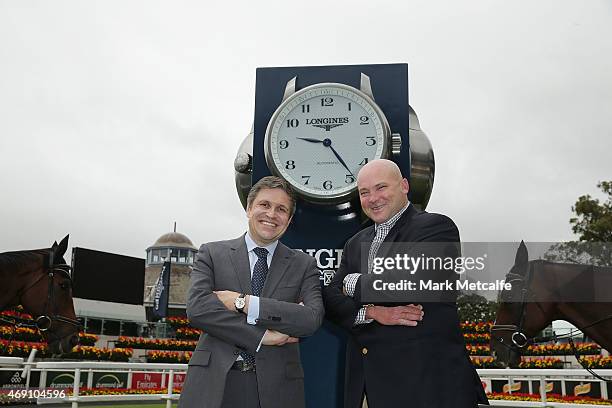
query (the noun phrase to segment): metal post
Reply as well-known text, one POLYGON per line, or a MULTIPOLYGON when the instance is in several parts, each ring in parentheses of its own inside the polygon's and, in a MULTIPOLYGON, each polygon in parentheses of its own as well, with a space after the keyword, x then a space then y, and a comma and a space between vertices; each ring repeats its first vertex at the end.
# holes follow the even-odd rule
POLYGON ((169 372, 168 389, 168 398, 166 402, 166 408, 172 408, 172 404, 173 386, 173 382, 174 370, 170 370, 169 372))
POLYGON ((73 398, 71 406, 73 408, 78 408, 79 391, 80 385, 80 369, 76 367, 74 377, 73 394, 73 398))
POLYGON ((542 377, 544 376, 540 377, 540 392, 541 400, 544 404, 545 403, 547 399, 546 392, 546 377, 542 377))
POLYGON ((602 399, 606 400, 608 399, 608 395, 607 382, 604 381, 600 381, 600 395, 602 399))
POLYGON ((87 384, 87 388, 93 388, 93 370, 91 369, 89 369, 88 372, 87 384))
POLYGON ((528 392, 529 394, 533 394, 533 382, 529 378, 527 379, 528 385, 528 392))
POLYGON ((561 381, 561 394, 562 396, 566 396, 567 395, 566 390, 566 383, 565 378, 562 378, 561 381))
POLYGON ((130 369, 128 370, 127 381, 126 388, 129 389, 133 388, 132 387, 132 380, 133 376, 132 373, 132 369, 130 369))
POLYGON ((47 371, 46 369, 42 369, 40 374, 39 381, 39 388, 42 389, 46 388, 47 371))

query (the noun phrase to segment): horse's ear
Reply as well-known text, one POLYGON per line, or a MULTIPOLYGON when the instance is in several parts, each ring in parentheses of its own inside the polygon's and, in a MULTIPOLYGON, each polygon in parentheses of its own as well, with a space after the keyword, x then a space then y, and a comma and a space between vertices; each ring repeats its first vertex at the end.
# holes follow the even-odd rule
POLYGON ((528 251, 524 241, 521 241, 516 253, 515 259, 515 263, 512 269, 512 272, 520 275, 524 275, 527 269, 528 261, 528 251))
POLYGON ((55 249, 55 257, 58 258, 62 258, 65 253, 67 249, 69 236, 68 234, 67 236, 63 238, 59 245, 55 249))
POLYGON ((57 245, 57 241, 54 241, 53 245, 52 245, 51 249, 55 249, 56 248, 58 244, 57 245))
POLYGON ((517 250, 517 252, 515 258, 515 265, 520 265, 528 262, 528 251, 526 246, 523 240, 522 240, 517 250))

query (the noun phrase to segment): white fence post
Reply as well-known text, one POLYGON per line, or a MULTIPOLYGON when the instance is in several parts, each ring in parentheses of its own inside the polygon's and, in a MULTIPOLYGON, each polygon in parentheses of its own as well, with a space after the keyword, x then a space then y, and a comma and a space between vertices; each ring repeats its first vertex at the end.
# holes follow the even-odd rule
POLYGON ((46 388, 47 370, 43 368, 44 369, 41 369, 39 380, 39 388, 42 389, 46 388))
POLYGON ((542 376, 541 378, 540 376, 540 394, 541 400, 544 404, 545 403, 547 399, 546 384, 546 377, 542 376))
POLYGON ((174 377, 174 370, 170 370, 169 372, 168 387, 168 398, 166 402, 166 408, 171 408, 172 406, 173 385, 174 380, 173 375, 174 377))
POLYGON ((72 405, 71 403, 72 408, 78 408, 79 391, 80 387, 80 377, 81 371, 79 368, 75 368, 74 380, 73 391, 73 398, 72 405))
POLYGON ((129 369, 128 371, 126 388, 129 389, 131 389, 132 381, 132 369, 129 369))

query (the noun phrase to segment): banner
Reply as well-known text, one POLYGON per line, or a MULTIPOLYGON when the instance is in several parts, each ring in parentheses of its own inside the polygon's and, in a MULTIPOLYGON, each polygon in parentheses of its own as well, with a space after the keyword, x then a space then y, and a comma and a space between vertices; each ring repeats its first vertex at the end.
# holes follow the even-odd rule
POLYGON ((154 289, 153 312, 153 317, 159 319, 163 318, 167 316, 169 296, 170 283, 171 261, 165 261, 157 281, 154 289))

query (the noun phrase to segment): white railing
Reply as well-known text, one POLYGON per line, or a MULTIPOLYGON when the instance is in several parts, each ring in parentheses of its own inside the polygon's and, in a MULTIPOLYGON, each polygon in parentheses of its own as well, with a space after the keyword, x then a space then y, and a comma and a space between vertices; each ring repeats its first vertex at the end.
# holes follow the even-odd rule
POLYGON ((59 401, 52 401, 48 399, 39 399, 38 404, 61 402, 72 402, 72 408, 77 408, 80 402, 120 401, 141 400, 157 400, 166 401, 166 407, 171 408, 172 401, 178 400, 179 396, 173 392, 174 374, 181 374, 187 372, 187 364, 159 363, 132 363, 110 362, 63 362, 41 362, 36 364, 35 368, 41 371, 39 387, 44 387, 46 383, 46 376, 49 371, 74 371, 74 381, 72 389, 72 394, 59 401), (79 395, 80 391, 81 376, 87 374, 87 388, 92 388, 93 372, 127 372, 126 388, 131 388, 133 373, 162 373, 162 386, 168 391, 164 394, 142 394, 120 395, 79 395), (165 378, 169 378, 166 385, 165 378))
MULTIPOLYGON (((509 388, 509 393, 512 393, 511 386, 517 381, 527 381, 528 385, 528 393, 534 394, 532 381, 539 381, 539 390, 534 393, 540 395, 540 402, 526 401, 517 401, 495 400, 490 401, 491 405, 509 407, 580 407, 584 408, 595 407, 601 407, 601 405, 577 404, 562 403, 547 401, 546 383, 550 381, 559 381, 561 384, 561 395, 567 395, 566 382, 600 383, 600 395, 602 399, 608 399, 607 383, 594 377, 586 369, 478 369, 478 374, 483 381, 490 380, 498 380, 507 381, 509 388)), ((612 380, 612 369, 594 369, 596 373, 605 379, 612 380)))
MULTIPOLYGON (((70 402, 73 408, 77 408, 80 402, 125 401, 166 401, 166 408, 171 408, 172 402, 178 400, 179 395, 173 393, 174 378, 175 374, 184 374, 187 369, 187 364, 99 362, 68 362, 64 361, 31 363, 20 358, 0 357, 0 369, 11 370, 18 368, 23 368, 22 377, 29 376, 31 371, 40 371, 39 389, 45 389, 49 372, 72 372, 74 379, 72 386, 72 394, 68 393, 64 398, 39 398, 36 403, 41 404, 63 403, 70 402), (126 388, 131 388, 134 373, 161 373, 161 386, 167 392, 159 394, 80 395, 81 381, 88 388, 93 388, 93 373, 127 373, 126 388)), ((570 404, 547 401, 545 387, 547 381, 561 381, 562 395, 566 395, 566 381, 600 383, 601 398, 608 399, 607 387, 606 383, 593 377, 589 372, 583 369, 479 369, 478 372, 482 380, 491 384, 492 379, 506 381, 511 386, 517 381, 528 381, 529 393, 533 394, 532 381, 539 381, 540 386, 538 392, 541 398, 539 402, 521 401, 491 400, 491 405, 501 407, 574 407, 578 406, 582 408, 601 407, 601 405, 570 404)), ((612 380, 612 369, 596 369, 597 373, 604 378, 612 380)))

